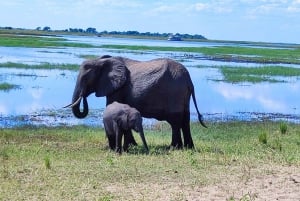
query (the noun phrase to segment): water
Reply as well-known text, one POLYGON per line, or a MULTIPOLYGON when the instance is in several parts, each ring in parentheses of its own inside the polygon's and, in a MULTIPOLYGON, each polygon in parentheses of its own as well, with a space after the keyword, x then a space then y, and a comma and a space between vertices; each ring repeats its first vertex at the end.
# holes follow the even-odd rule
MULTIPOLYGON (((300 81, 296 79, 288 79, 286 83, 232 84, 221 82, 216 82, 211 80, 223 78, 218 69, 208 67, 218 65, 235 65, 248 67, 258 65, 249 63, 233 63, 214 61, 199 59, 198 55, 186 58, 185 53, 147 51, 142 53, 138 51, 125 51, 96 48, 32 48, 0 47, 0 62, 42 63, 43 62, 80 64, 84 59, 80 58, 80 55, 101 55, 108 54, 116 56, 122 56, 140 60, 148 60, 160 57, 167 57, 180 60, 188 68, 195 87, 196 97, 200 110, 206 120, 215 121, 224 121, 232 119, 246 120, 267 118, 289 120, 298 122, 300 105, 299 101, 300 97, 299 93, 300 81), (204 65, 209 66, 206 68, 196 68, 197 65, 204 65)), ((8 92, 0 91, 0 127, 8 127, 25 124, 48 125, 75 125, 80 124, 101 125, 101 118, 102 112, 105 107, 105 98, 96 98, 93 94, 88 98, 89 106, 91 110, 90 115, 86 118, 82 120, 76 119, 71 113, 70 109, 62 109, 62 107, 70 103, 77 76, 77 72, 65 70, 31 70, 0 68, 0 82, 6 82, 15 84, 21 86, 8 92)), ((199 45, 199 43, 144 40, 140 40, 90 37, 73 37, 69 39, 76 41, 81 41, 85 43, 98 44, 137 44, 164 46, 162 45, 175 46, 180 45, 184 46, 193 45, 199 45)), ((193 103, 191 101, 191 119, 196 121, 197 117, 193 103)), ((214 43, 201 43, 201 45, 210 46, 214 46, 214 43)))

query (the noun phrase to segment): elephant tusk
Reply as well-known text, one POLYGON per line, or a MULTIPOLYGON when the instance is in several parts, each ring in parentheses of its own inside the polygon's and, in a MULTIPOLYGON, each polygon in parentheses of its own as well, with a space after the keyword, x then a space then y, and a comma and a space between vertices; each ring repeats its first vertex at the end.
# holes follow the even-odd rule
POLYGON ((68 107, 72 108, 73 107, 79 103, 80 103, 80 102, 82 98, 82 96, 80 96, 75 102, 63 107, 64 108, 68 108, 68 107))

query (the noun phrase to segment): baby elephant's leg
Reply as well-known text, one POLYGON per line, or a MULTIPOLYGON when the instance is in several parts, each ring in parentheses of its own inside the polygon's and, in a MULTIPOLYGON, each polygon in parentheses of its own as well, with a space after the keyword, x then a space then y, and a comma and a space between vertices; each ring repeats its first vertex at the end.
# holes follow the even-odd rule
POLYGON ((123 132, 119 129, 116 133, 116 152, 121 154, 122 152, 122 142, 123 132))
POLYGON ((126 130, 124 133, 124 143, 123 147, 124 151, 128 151, 129 146, 136 146, 137 144, 134 138, 131 130, 126 130))
POLYGON ((114 131, 113 133, 111 129, 109 129, 109 127, 105 124, 104 123, 106 135, 108 140, 109 146, 111 150, 115 150, 116 146, 116 137, 114 131))

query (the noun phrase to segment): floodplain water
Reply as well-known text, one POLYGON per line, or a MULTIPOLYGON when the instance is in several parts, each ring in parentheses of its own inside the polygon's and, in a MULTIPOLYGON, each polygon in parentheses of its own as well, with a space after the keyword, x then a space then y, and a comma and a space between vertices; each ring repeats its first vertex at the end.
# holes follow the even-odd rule
MULTIPOLYGON (((295 78, 288 78, 287 82, 281 83, 272 83, 264 82, 255 84, 249 83, 236 84, 214 81, 222 78, 221 72, 212 66, 226 65, 250 67, 260 65, 252 63, 238 63, 201 59, 196 54, 191 57, 183 52, 135 51, 95 48, 34 48, 12 47, 0 47, 0 63, 10 62, 35 64, 44 62, 62 64, 80 64, 84 60, 81 55, 100 55, 108 54, 114 56, 122 56, 140 60, 148 60, 160 57, 166 57, 178 60, 186 66, 190 73, 194 85, 198 106, 206 121, 225 121, 233 119, 244 120, 271 118, 276 120, 299 121, 300 99, 300 80, 295 78)), ((0 83, 6 82, 18 85, 18 88, 8 91, 0 91, 0 127, 8 127, 26 124, 45 125, 68 125, 87 124, 97 126, 102 124, 102 112, 105 107, 105 97, 97 98, 92 94, 88 98, 90 113, 88 117, 82 120, 76 119, 69 109, 62 109, 62 107, 70 103, 78 72, 66 70, 40 70, 30 69, 0 68, 0 83)), ((212 43, 160 41, 155 40, 123 39, 95 37, 76 37, 64 36, 71 41, 81 42, 100 45, 107 44, 143 45, 166 46, 216 46, 212 43)), ((191 120, 196 121, 197 117, 193 103, 191 101, 191 120)))

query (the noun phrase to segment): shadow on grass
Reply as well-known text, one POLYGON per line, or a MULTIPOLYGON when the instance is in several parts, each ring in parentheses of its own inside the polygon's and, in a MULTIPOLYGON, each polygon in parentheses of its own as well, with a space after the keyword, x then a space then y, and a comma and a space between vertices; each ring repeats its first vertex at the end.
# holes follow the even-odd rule
MULTIPOLYGON (((169 145, 148 145, 149 151, 148 153, 142 145, 138 145, 136 146, 130 146, 127 152, 125 152, 128 155, 168 155, 172 150, 169 145)), ((103 146, 102 150, 110 152, 115 152, 115 151, 110 149, 108 145, 104 147, 103 146)), ((124 151, 122 152, 123 154, 124 152, 124 151)))
POLYGON ((131 146, 128 151, 127 154, 132 155, 155 155, 167 155, 174 151, 184 151, 196 153, 210 152, 215 153, 221 153, 222 151, 212 148, 209 151, 201 149, 196 148, 196 147, 192 149, 183 148, 179 149, 171 147, 169 146, 171 145, 149 145, 149 153, 145 150, 143 146, 139 145, 137 146, 131 146))

